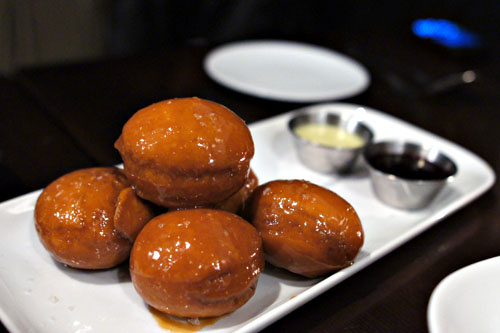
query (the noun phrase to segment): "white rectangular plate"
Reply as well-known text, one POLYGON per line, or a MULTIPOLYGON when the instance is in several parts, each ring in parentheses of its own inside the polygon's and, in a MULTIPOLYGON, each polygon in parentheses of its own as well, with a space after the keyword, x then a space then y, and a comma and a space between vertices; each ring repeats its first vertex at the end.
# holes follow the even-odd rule
MULTIPOLYGON (((495 175, 491 168, 479 157, 453 143, 380 112, 367 108, 363 120, 373 129, 376 140, 391 139, 409 140, 436 147, 456 161, 458 173, 454 182, 448 184, 431 205, 422 210, 411 212, 390 208, 375 199, 368 178, 361 167, 351 176, 339 176, 319 174, 303 167, 297 159, 287 128, 287 122, 295 112, 313 112, 329 110, 349 116, 359 107, 355 105, 337 103, 312 106, 252 124, 250 128, 254 139, 256 155, 252 161, 252 166, 261 183, 277 179, 304 179, 331 189, 343 197, 353 205, 362 221, 365 234, 365 244, 353 265, 324 279, 303 279, 276 269, 267 268, 259 279, 257 290, 253 298, 241 308, 202 330, 216 332, 254 332, 270 324, 378 259, 476 198, 492 186, 495 180, 495 175)), ((0 204, 0 316, 4 324, 11 332, 85 332, 89 331, 108 332, 166 332, 158 324, 140 297, 136 294, 125 266, 111 270, 88 272, 64 267, 53 260, 40 243, 34 228, 33 209, 40 190, 0 204)))

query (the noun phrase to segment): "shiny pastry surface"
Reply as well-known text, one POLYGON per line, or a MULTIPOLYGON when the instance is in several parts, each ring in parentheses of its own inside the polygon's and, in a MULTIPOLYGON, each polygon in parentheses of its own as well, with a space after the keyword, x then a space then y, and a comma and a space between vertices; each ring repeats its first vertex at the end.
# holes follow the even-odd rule
POLYGON ((121 190, 116 200, 114 219, 114 226, 121 236, 128 239, 133 242, 146 223, 154 217, 153 208, 148 203, 137 197, 131 187, 128 187, 121 190))
POLYGON ((217 316, 233 311, 243 305, 254 293, 258 277, 264 267, 264 258, 261 239, 256 229, 250 224, 236 215, 225 211, 208 209, 189 209, 170 212, 156 217, 147 224, 138 236, 131 253, 130 266, 131 277, 137 291, 148 304, 161 311, 171 315, 183 317, 208 317, 217 316))
POLYGON ((117 168, 92 168, 74 171, 59 178, 45 188, 37 201, 35 211, 35 225, 40 239, 43 244, 56 260, 73 267, 87 269, 109 268, 123 262, 128 256, 132 243, 118 234, 114 227, 115 202, 121 190, 129 186, 127 179, 117 168))
POLYGON ((86 269, 100 269, 113 267, 127 259, 131 249, 132 241, 122 236, 114 226, 115 220, 116 203, 120 193, 124 191, 128 192, 127 200, 122 200, 121 206, 124 213, 121 218, 124 228, 126 223, 134 223, 126 228, 132 233, 137 232, 152 215, 148 208, 140 200, 130 207, 130 201, 139 200, 133 193, 125 176, 118 168, 110 167, 78 170, 62 176, 47 186, 38 198, 35 209, 35 225, 39 238, 44 246, 57 261, 72 267, 86 269))
POLYGON ((245 183, 241 189, 233 195, 224 201, 216 205, 215 208, 220 209, 237 214, 240 214, 244 209, 246 203, 249 198, 254 190, 258 187, 258 178, 251 168, 249 175, 245 183))
POLYGON ((216 103, 194 97, 166 100, 149 106, 135 113, 124 126, 121 135, 115 144, 121 155, 124 163, 124 170, 138 195, 161 206, 171 208, 208 206, 221 202, 239 190, 244 184, 248 175, 250 161, 254 154, 254 147, 250 132, 243 120, 230 110, 216 103))
POLYGON ((317 277, 343 268, 351 264, 362 246, 364 238, 361 222, 353 207, 346 201, 335 193, 324 188, 302 180, 277 180, 259 186, 253 193, 246 211, 245 215, 254 225, 262 236, 266 259, 273 265, 307 277, 317 277))

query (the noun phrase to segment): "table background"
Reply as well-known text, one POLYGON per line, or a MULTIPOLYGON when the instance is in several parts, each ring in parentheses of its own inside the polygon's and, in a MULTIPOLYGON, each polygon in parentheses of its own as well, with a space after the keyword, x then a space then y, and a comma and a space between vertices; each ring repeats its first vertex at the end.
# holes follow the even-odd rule
MULTIPOLYGON (((119 154, 112 146, 126 120, 139 109, 159 100, 176 97, 195 96, 216 101, 227 106, 249 123, 298 108, 305 104, 269 101, 234 92, 211 81, 203 71, 202 59, 213 47, 232 40, 266 38, 296 40, 324 46, 352 57, 365 65, 371 74, 372 83, 363 94, 341 101, 369 106, 400 118, 457 143, 485 159, 498 174, 500 170, 500 126, 499 5, 493 1, 447 1, 437 4, 427 1, 412 3, 361 1, 340 2, 314 1, 309 2, 265 1, 217 2, 202 1, 197 4, 169 2, 141 5, 134 1, 105 1, 109 25, 99 52, 83 52, 72 55, 53 57, 39 48, 39 60, 19 60, 12 54, 0 77, 0 202, 40 188, 64 173, 84 167, 120 164, 119 154), (442 17, 455 20, 480 33, 485 40, 484 49, 466 52, 452 51, 418 39, 410 31, 412 20, 422 17, 442 17), (473 68, 478 74, 477 82, 437 94, 424 94, 425 84, 444 75, 473 68)), ((477 200, 357 274, 270 326, 265 330, 327 332, 345 330, 357 332, 374 331, 426 331, 426 309, 431 292, 440 280, 455 270, 480 260, 500 255, 500 187, 497 182, 493 188, 477 200)), ((63 37, 53 43, 64 50, 63 37)))

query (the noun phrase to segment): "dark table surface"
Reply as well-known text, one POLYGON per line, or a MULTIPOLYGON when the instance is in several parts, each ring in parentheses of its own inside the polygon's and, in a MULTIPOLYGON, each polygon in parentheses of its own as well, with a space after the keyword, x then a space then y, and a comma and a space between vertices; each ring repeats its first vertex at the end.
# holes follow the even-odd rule
MULTIPOLYGON (((196 96, 212 100, 227 106, 249 123, 298 108, 304 104, 276 102, 247 96, 227 89, 213 82, 205 73, 202 66, 203 58, 214 45, 199 43, 160 48, 133 56, 112 58, 90 62, 24 69, 0 78, 0 171, 1 201, 41 188, 64 173, 80 168, 118 164, 121 158, 112 146, 127 119, 138 109, 157 101, 173 97, 196 96)), ((467 54, 451 52, 418 40, 405 31, 370 30, 361 34, 344 31, 334 31, 305 41, 330 48, 353 57, 365 65, 371 74, 371 86, 362 94, 342 101, 369 106, 395 116, 459 144, 485 159, 498 174, 500 170, 500 116, 500 83, 499 50, 494 47, 467 54), (437 94, 426 94, 421 84, 451 73, 473 68, 479 74, 476 82, 437 94)), ((500 186, 497 182, 490 190, 473 202, 384 257, 268 327, 268 331, 301 331, 326 332, 347 330, 356 332, 375 331, 427 331, 426 311, 430 295, 440 280, 457 269, 486 258, 500 255, 500 186)))

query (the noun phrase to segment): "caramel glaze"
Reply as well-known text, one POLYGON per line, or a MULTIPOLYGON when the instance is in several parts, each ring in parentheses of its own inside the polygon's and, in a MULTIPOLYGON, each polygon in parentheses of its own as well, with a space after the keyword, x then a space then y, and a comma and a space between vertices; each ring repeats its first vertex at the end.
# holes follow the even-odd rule
POLYGON ((182 318, 168 315, 152 307, 148 307, 151 313, 161 328, 174 333, 186 333, 197 332, 208 326, 215 324, 219 319, 223 318, 223 316, 216 317, 202 318, 190 319, 192 318, 182 318))
POLYGON ((116 200, 114 219, 114 226, 121 236, 128 239, 133 242, 146 223, 154 217, 154 211, 153 207, 136 196, 131 187, 127 187, 120 192, 116 200))
MULTIPOLYGON (((112 267, 126 260, 132 247, 132 241, 121 236, 114 226, 116 200, 121 192, 131 188, 125 176, 118 168, 93 168, 74 171, 59 178, 46 187, 38 199, 35 208, 35 227, 41 242, 57 261, 72 267, 86 269, 100 269, 112 267)), ((148 208, 136 217, 143 220, 151 217, 148 208)), ((125 203, 123 210, 128 210, 125 203)), ((134 228, 142 228, 141 224, 134 228)))
POLYGON ((237 215, 225 211, 208 209, 189 209, 173 211, 163 214, 150 221, 139 234, 133 247, 130 260, 130 270, 133 283, 140 296, 151 306, 167 314, 182 317, 214 317, 233 311, 243 305, 254 294, 258 277, 264 266, 264 257, 261 238, 255 228, 237 215))
POLYGON ((245 183, 241 189, 233 195, 224 201, 214 206, 214 208, 223 210, 237 214, 242 213, 247 202, 252 193, 258 186, 258 179, 251 168, 249 175, 245 183))
POLYGON ((221 202, 236 192, 243 186, 248 175, 250 161, 254 154, 254 147, 250 132, 243 120, 230 110, 219 104, 194 97, 166 100, 149 106, 140 110, 131 117, 124 126, 121 135, 115 144, 121 155, 124 163, 124 170, 138 195, 161 206, 173 208, 209 206, 221 202))
POLYGON ((361 223, 357 214, 352 206, 338 195, 322 187, 300 180, 277 180, 259 186, 253 193, 245 213, 248 220, 252 222, 262 236, 264 249, 267 261, 276 266, 307 277, 317 277, 338 270, 351 264, 363 245, 364 237, 361 223))

